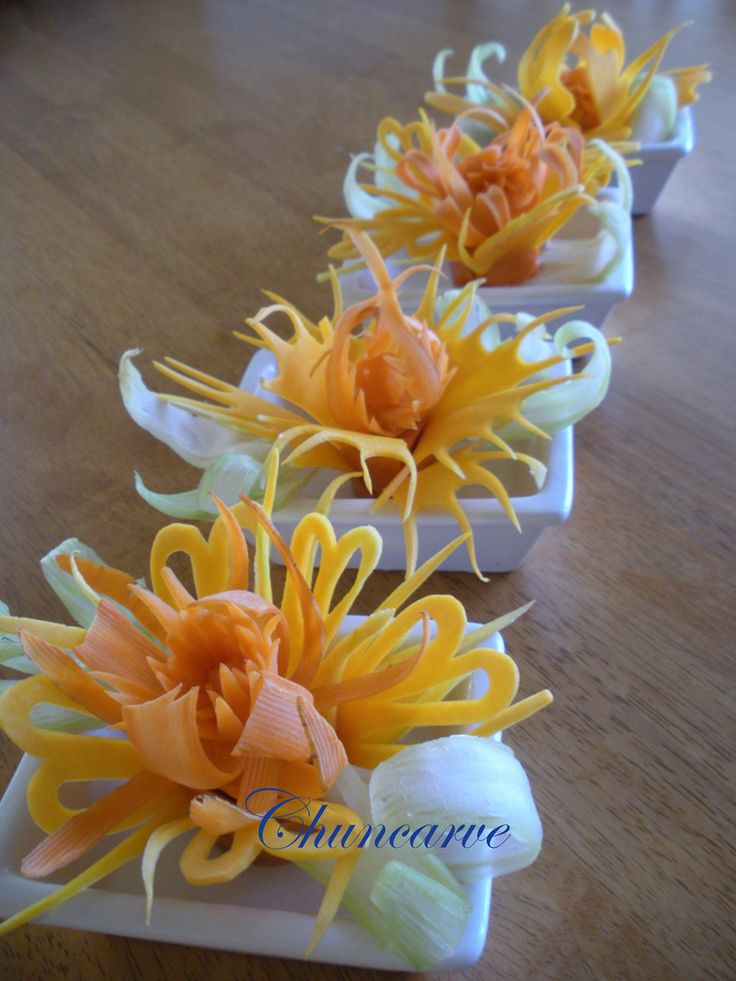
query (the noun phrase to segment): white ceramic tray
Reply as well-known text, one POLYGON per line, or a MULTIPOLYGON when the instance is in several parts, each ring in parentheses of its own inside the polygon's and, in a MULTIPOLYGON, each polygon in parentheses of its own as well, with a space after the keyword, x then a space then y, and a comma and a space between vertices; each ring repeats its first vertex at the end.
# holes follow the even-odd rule
MULTIPOLYGON (((513 571, 519 566, 544 528, 564 522, 572 509, 574 476, 573 455, 573 427, 566 427, 550 441, 536 438, 514 445, 542 460, 548 468, 544 486, 537 491, 525 465, 504 461, 504 478, 522 529, 521 533, 513 527, 498 501, 488 496, 462 498, 462 505, 473 527, 478 565, 484 573, 513 571)), ((343 495, 334 501, 330 511, 330 519, 338 536, 359 525, 372 524, 383 537, 383 549, 378 568, 386 570, 404 570, 406 561, 401 516, 396 506, 388 505, 377 511, 371 510, 372 500, 343 495)), ((456 518, 447 512, 431 511, 421 514, 418 523, 419 565, 461 534, 456 518)), ((276 513, 277 526, 287 540, 304 515, 315 509, 321 491, 329 478, 323 475, 306 486, 298 497, 276 513)), ((261 379, 273 377, 276 364, 269 352, 259 351, 251 360, 241 383, 243 389, 274 399, 272 395, 260 388, 261 379)), ((473 572, 465 545, 456 549, 441 565, 441 570, 473 572)))
POLYGON ((694 130, 692 113, 690 107, 685 107, 678 112, 675 134, 671 140, 660 143, 644 143, 634 156, 642 161, 642 165, 630 168, 629 172, 631 177, 634 195, 632 213, 637 216, 648 214, 652 210, 672 171, 679 160, 693 151, 694 142, 694 130))
MULTIPOLYGON (((140 859, 136 859, 71 900, 33 922, 46 925, 262 955, 302 959, 310 938, 324 890, 305 873, 289 864, 252 867, 231 884, 202 887, 189 886, 179 872, 178 859, 184 843, 175 842, 163 852, 156 873, 153 912, 150 927, 145 924, 145 900, 140 871, 140 859)), ((27 813, 25 789, 38 761, 25 755, 0 802, 0 916, 5 917, 48 895, 91 862, 89 856, 44 882, 28 880, 19 874, 21 860, 43 837, 27 813)), ((370 935, 342 909, 314 953, 314 961, 396 971, 410 971, 403 961, 380 949, 370 935)), ((472 913, 463 939, 454 955, 432 969, 447 972, 465 969, 478 961, 486 942, 491 905, 491 878, 486 878, 465 887, 472 904, 472 913)), ((486 644, 504 651, 502 636, 497 633, 486 644)), ((345 630, 356 625, 363 617, 347 616, 345 630)), ((479 625, 468 624, 468 631, 479 625)))

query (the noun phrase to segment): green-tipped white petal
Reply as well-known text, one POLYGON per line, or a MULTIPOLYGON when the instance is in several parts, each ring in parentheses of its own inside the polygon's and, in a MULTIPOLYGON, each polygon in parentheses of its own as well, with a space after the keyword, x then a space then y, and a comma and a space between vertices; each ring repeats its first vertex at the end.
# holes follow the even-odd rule
POLYGON ((535 860, 541 847, 542 829, 526 774, 510 748, 496 740, 466 735, 453 735, 408 747, 382 763, 372 772, 369 783, 372 816, 375 822, 393 828, 405 822, 410 814, 412 827, 437 825, 440 841, 433 850, 454 874, 464 881, 471 881, 485 875, 501 875, 527 866, 535 860), (449 841, 442 830, 462 823, 469 839, 457 834, 449 841), (476 826, 473 833, 467 832, 470 825, 476 826))
MULTIPOLYGON (((506 54, 504 46, 496 42, 489 42, 475 47, 471 53, 468 64, 467 75, 468 79, 476 79, 480 81, 491 81, 485 71, 483 66, 485 61, 492 57, 498 60, 500 65, 504 62, 506 54)), ((487 86, 472 83, 472 81, 466 85, 466 96, 469 101, 481 105, 492 104, 496 101, 492 91, 487 86)))
MULTIPOLYGON (((373 833, 361 851, 361 857, 342 902, 380 944, 392 951, 417 970, 429 969, 452 955, 462 940, 471 912, 470 900, 461 883, 514 871, 532 863, 541 848, 542 830, 526 775, 510 749, 496 740, 459 734, 409 746, 365 776, 354 767, 346 767, 333 789, 370 824, 373 833), (408 826, 399 853, 385 841, 377 848, 374 844, 381 825, 386 836, 396 829, 408 826), (365 777, 368 781, 368 806, 365 797, 365 777)), ((302 868, 321 882, 330 874, 325 863, 300 863, 302 868)), ((521 612, 516 611, 499 622, 508 622, 521 612)))
MULTIPOLYGON (((575 320, 564 324, 555 333, 553 341, 544 339, 544 327, 534 331, 523 340, 521 351, 523 357, 530 359, 540 359, 550 352, 551 347, 563 354, 569 354, 575 347, 574 342, 590 341, 593 345, 593 350, 582 372, 572 379, 529 396, 523 403, 522 410, 528 421, 551 435, 568 426, 577 422, 599 405, 607 393, 611 371, 610 346, 600 331, 589 323, 575 320)), ((528 433, 521 427, 513 423, 501 432, 505 439, 527 438, 528 433)), ((549 375, 549 371, 535 377, 540 378, 549 375)))
MULTIPOLYGON (((375 170, 374 182, 377 188, 393 190, 410 197, 418 197, 418 192, 414 189, 409 187, 396 175, 395 162, 381 142, 377 141, 374 146, 373 159, 375 170)), ((399 149, 399 143, 395 136, 391 134, 387 139, 388 144, 394 149, 399 149)), ((376 196, 376 200, 381 208, 389 207, 392 203, 387 199, 381 199, 376 196)))
POLYGON ((104 726, 100 719, 84 714, 78 713, 62 707, 48 704, 38 704, 33 707, 31 714, 34 725, 42 729, 58 732, 69 733, 78 733, 98 729, 104 726))
POLYGON ((136 491, 149 505, 158 511, 170 517, 181 519, 206 521, 214 519, 215 513, 214 504, 212 510, 205 510, 199 507, 199 495, 198 488, 189 491, 174 493, 158 493, 147 488, 137 471, 134 476, 136 491))
POLYGON ((140 349, 131 349, 122 356, 119 368, 119 385, 124 404, 128 412, 136 423, 172 449, 185 460, 195 466, 203 468, 226 452, 239 450, 247 446, 241 435, 213 421, 196 416, 181 408, 170 404, 148 389, 132 359, 140 353, 140 349))
POLYGON ((445 64, 448 57, 452 56, 453 52, 452 49, 442 49, 436 54, 432 68, 432 75, 435 91, 439 93, 445 94, 447 90, 444 85, 443 80, 446 74, 445 68, 445 64))
POLYGON ((77 539, 71 537, 49 552, 41 561, 41 568, 47 581, 77 624, 85 628, 89 627, 98 608, 71 572, 67 572, 61 569, 56 560, 61 555, 80 557, 102 565, 107 565, 96 552, 77 539))
MULTIPOLYGON (((0 665, 15 670, 24 674, 35 674, 40 671, 36 666, 24 653, 19 638, 16 634, 0 633, 0 665)), ((10 613, 8 606, 0 600, 0 615, 9 617, 10 613)), ((1 690, 16 682, 12 680, 7 682, 1 690)))
POLYGON ((377 197, 368 193, 360 186, 358 175, 359 170, 365 161, 372 159, 370 154, 362 153, 352 158, 344 179, 343 188, 344 199, 349 212, 354 218, 365 219, 372 218, 376 210, 377 197))
MULTIPOLYGON (((343 905, 370 934, 381 947, 389 950, 415 969, 428 969, 453 954, 462 940, 471 912, 471 904, 466 891, 440 858, 428 852, 405 848, 399 853, 387 846, 379 848, 368 846, 361 851, 360 860, 342 900, 343 905)), ((328 881, 331 869, 328 862, 298 862, 299 867, 323 885, 328 881)), ((367 791, 365 783, 354 768, 347 766, 343 772, 352 770, 358 783, 367 791)), ((356 812, 367 815, 370 811, 360 811, 352 804, 356 812)), ((356 796, 355 787, 351 787, 352 795, 356 796)))
POLYGON ((592 278, 592 282, 601 282, 611 275, 617 267, 625 261, 627 253, 631 248, 631 221, 628 211, 609 201, 602 201, 592 205, 590 209, 600 221, 602 234, 608 236, 609 241, 613 246, 612 254, 592 278))
MULTIPOLYGON (((265 490, 265 460, 269 445, 262 441, 252 441, 258 456, 247 453, 233 453, 223 455, 206 468, 195 490, 169 494, 154 492, 147 488, 139 475, 135 475, 136 490, 145 501, 157 510, 171 517, 195 520, 212 520, 218 513, 212 497, 213 493, 230 507, 238 502, 242 493, 257 501, 262 501, 265 490)), ((312 476, 312 470, 285 466, 280 472, 274 509, 279 510, 296 494, 312 476)))
MULTIPOLYGON (((71 537, 49 552, 41 561, 41 568, 48 583, 74 619, 81 627, 88 628, 96 614, 99 598, 84 580, 80 572, 73 566, 71 573, 64 571, 56 561, 58 556, 67 555, 73 559, 82 558, 103 566, 108 565, 96 552, 77 539, 71 537)), ((109 601, 143 633, 150 637, 150 633, 138 621, 132 612, 116 601, 107 597, 109 601)), ((139 578, 137 585, 145 585, 145 580, 139 578)))
POLYGON ((631 138, 643 144, 660 143, 672 139, 675 130, 678 107, 677 89, 672 78, 657 73, 651 80, 648 90, 639 104, 634 120, 631 138))
MULTIPOLYGON (((620 153, 603 140, 594 139, 590 141, 590 146, 595 146, 612 163, 618 186, 618 203, 625 212, 630 213, 633 205, 633 188, 628 166, 620 153)), ((591 209, 595 212, 595 208, 591 209)))
POLYGON ((343 182, 343 195, 348 211, 353 217, 361 219, 370 219, 379 211, 391 206, 392 201, 377 194, 370 194, 361 187, 359 175, 362 167, 373 171, 373 185, 380 189, 386 188, 415 198, 417 192, 405 185, 396 175, 394 162, 380 142, 376 142, 373 154, 363 152, 352 157, 343 182))
POLYGON ((629 212, 615 201, 594 201, 587 209, 598 221, 599 231, 589 238, 552 238, 546 244, 541 257, 540 269, 536 281, 540 285, 590 283, 602 282, 626 261, 631 245, 631 220, 629 212))

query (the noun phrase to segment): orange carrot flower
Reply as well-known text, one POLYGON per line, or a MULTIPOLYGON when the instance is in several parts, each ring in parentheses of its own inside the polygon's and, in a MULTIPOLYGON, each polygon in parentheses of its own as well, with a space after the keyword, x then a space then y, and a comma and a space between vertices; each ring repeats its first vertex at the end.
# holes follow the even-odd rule
MULTIPOLYGON (((283 301, 266 308, 248 322, 253 332, 238 337, 273 356, 273 377, 263 379, 261 395, 249 392, 170 358, 156 368, 199 398, 161 395, 155 407, 182 414, 191 433, 193 412, 212 429, 215 421, 239 439, 257 437, 291 449, 283 464, 337 471, 328 496, 351 477, 359 495, 376 497, 376 509, 392 501, 403 514, 408 570, 413 572, 418 554, 417 516, 434 508, 451 512, 469 537, 467 549, 476 568, 470 523, 462 508, 462 491, 474 485, 497 498, 518 528, 509 494, 491 468, 496 460, 515 460, 527 465, 537 480, 545 474, 542 463, 506 443, 509 425, 522 435, 544 435, 576 420, 599 403, 606 390, 610 366, 607 344, 595 327, 578 322, 560 329, 553 349, 543 343, 528 360, 522 353, 526 339, 548 320, 569 310, 553 311, 538 318, 489 317, 471 326, 469 317, 474 313, 474 284, 468 284, 439 312, 435 303, 440 268, 412 267, 392 279, 373 241, 363 232, 345 225, 346 234, 365 261, 376 282, 377 292, 343 310, 339 279, 334 278, 335 315, 313 324, 283 301), (578 350, 593 350, 588 376, 551 374, 566 358, 565 340, 592 341, 578 350), (411 313, 402 311, 396 290, 416 272, 429 272, 423 295, 411 313), (489 348, 487 330, 509 319, 520 328, 514 336, 489 348), (536 415, 540 425, 526 415, 525 400, 539 409, 547 389, 555 389, 556 413, 536 415), (294 332, 285 339, 267 321, 276 313, 287 314, 294 332), (578 406, 556 395, 563 385, 576 403, 576 391, 586 396, 578 406)), ((127 408, 136 420, 162 439, 167 430, 148 408, 153 399, 125 355, 121 368, 121 387, 127 408)), ((514 208, 524 192, 510 173, 507 192, 514 208)), ((482 180, 474 168, 467 168, 467 181, 482 180)), ((553 145, 549 159, 557 159, 553 145)))
MULTIPOLYGON (((472 727, 473 734, 486 735, 527 716, 552 698, 546 691, 512 705, 519 677, 511 658, 465 639, 464 610, 451 596, 428 597, 396 613, 440 561, 441 556, 405 582, 356 628, 344 627, 346 615, 380 556, 380 538, 372 527, 357 528, 338 541, 328 520, 316 512, 303 518, 288 547, 262 507, 246 499, 231 510, 218 502, 220 515, 206 540, 193 525, 170 524, 157 535, 151 553, 152 590, 90 558, 60 553, 55 576, 65 575, 64 596, 75 590, 95 611, 88 627, 72 627, 0 614, 0 631, 19 636, 19 659, 25 656, 40 673, 11 686, 0 700, 0 725, 19 747, 43 761, 28 788, 29 812, 47 836, 24 858, 21 873, 35 879, 66 867, 111 833, 130 832, 103 857, 56 892, 2 923, 1 934, 59 904, 143 851, 144 880, 151 903, 155 865, 162 848, 178 835, 194 832, 179 862, 185 878, 195 884, 231 881, 269 847, 258 819, 283 791, 325 803, 324 826, 360 818, 343 805, 320 800, 348 761, 371 768, 401 751, 403 736, 417 726, 472 727), (66 782, 117 780, 119 785, 79 812, 63 806, 58 792, 66 782), (32 713, 39 704, 96 720, 97 734, 46 729, 32 713), (444 700, 475 669, 488 675, 487 691, 478 697, 444 700), (287 569, 281 599, 274 598, 269 570, 269 548, 275 548, 287 569), (167 564, 174 553, 182 553, 191 560, 192 592, 167 564), (359 568, 339 601, 334 591, 354 553, 360 552, 359 568), (241 525, 256 533, 254 576, 241 525), (256 815, 245 804, 255 791, 261 791, 256 815), (318 547, 322 558, 318 572, 313 565, 318 547)), ((347 845, 338 855, 312 941, 316 943, 333 916, 360 855, 347 845)), ((336 858, 307 843, 297 851, 300 862, 336 858)), ((269 464, 268 505, 274 500, 277 459, 269 464)))
MULTIPOLYGON (((587 148, 577 128, 554 123, 544 125, 532 104, 525 104, 510 128, 483 146, 461 130, 462 119, 439 131, 423 112, 419 121, 403 126, 388 118, 378 126, 375 184, 356 184, 356 170, 366 162, 366 155, 356 158, 345 181, 345 197, 355 225, 369 232, 384 257, 406 255, 415 260, 433 261, 444 248, 458 284, 479 278, 488 286, 518 285, 537 274, 542 246, 584 205, 594 205, 593 196, 608 184, 615 169, 625 170, 616 153, 593 142, 587 148)), ((328 252, 333 259, 347 260, 356 256, 357 250, 348 234, 328 252)), ((498 119, 494 110, 476 110, 470 114, 476 119, 498 119)))
MULTIPOLYGON (((677 108, 698 100, 697 87, 711 80, 707 65, 674 69, 657 74, 668 44, 681 28, 673 28, 626 66, 625 40, 620 29, 606 12, 599 16, 592 9, 571 12, 570 4, 565 4, 557 15, 540 30, 518 63, 518 88, 523 99, 537 101, 538 111, 545 122, 577 127, 587 138, 600 138, 610 142, 646 138, 636 128, 645 102, 654 93, 665 108, 669 102, 668 85, 677 108)), ((483 61, 492 54, 503 60, 505 52, 501 45, 492 43, 477 47, 471 56, 466 77, 444 78, 444 64, 449 51, 439 52, 433 71, 436 91, 427 95, 428 102, 438 109, 456 115, 478 105, 489 106, 511 126, 519 109, 512 93, 497 86, 483 71, 483 61), (464 97, 447 92, 446 85, 465 85, 464 97)), ((667 110, 668 124, 674 124, 674 115, 667 110)))

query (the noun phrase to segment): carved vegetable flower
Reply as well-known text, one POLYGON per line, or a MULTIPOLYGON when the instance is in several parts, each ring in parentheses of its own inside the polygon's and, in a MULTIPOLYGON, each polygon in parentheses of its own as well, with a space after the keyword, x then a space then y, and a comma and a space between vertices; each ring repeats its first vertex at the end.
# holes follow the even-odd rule
MULTIPOLYGON (((365 234, 347 225, 345 230, 374 276, 378 292, 344 310, 337 281, 335 315, 314 325, 292 307, 282 303, 263 309, 249 324, 254 334, 238 336, 273 355, 273 376, 264 377, 261 388, 270 398, 249 392, 173 360, 157 368, 201 399, 162 395, 156 406, 163 411, 185 415, 189 433, 194 432, 190 412, 201 417, 209 433, 217 422, 237 440, 257 438, 291 449, 284 466, 327 468, 340 474, 327 492, 327 500, 352 475, 359 495, 374 495, 376 508, 393 501, 403 514, 408 570, 414 570, 417 554, 417 516, 434 507, 452 512, 465 532, 472 532, 459 497, 464 489, 473 485, 498 498, 515 524, 514 509, 502 482, 488 466, 509 458, 527 465, 540 481, 545 470, 537 460, 508 444, 507 440, 530 434, 543 436, 580 418, 604 397, 610 369, 609 349, 597 329, 577 321, 558 330, 554 345, 534 343, 547 320, 568 310, 557 311, 538 318, 491 317, 473 326, 474 286, 469 285, 437 311, 435 302, 439 271, 431 270, 423 297, 410 315, 401 310, 396 288, 420 269, 408 269, 392 280, 376 247, 365 234), (594 352, 585 375, 553 373, 566 357, 565 343, 580 338, 592 342, 575 350, 594 352), (488 331, 509 320, 519 331, 506 341, 488 344, 488 331), (285 340, 266 323, 274 313, 287 314, 294 332, 285 340)), ((121 386, 126 405, 135 420, 164 440, 174 423, 154 414, 151 397, 126 354, 121 367, 121 386)), ((475 563, 471 536, 467 544, 475 563)))
MULTIPOLYGON (((578 127, 587 138, 596 137, 612 142, 632 138, 659 141, 670 137, 676 109, 698 100, 697 87, 712 79, 706 65, 675 69, 658 74, 658 70, 669 43, 681 28, 673 28, 626 66, 624 35, 607 12, 599 16, 592 10, 572 11, 566 3, 557 15, 541 29, 521 58, 518 67, 518 86, 523 99, 534 100, 543 121, 578 127), (657 129, 653 129, 652 115, 660 116, 657 129), (654 112, 654 103, 662 112, 654 112)), ((430 105, 455 115, 477 105, 490 105, 510 125, 518 111, 513 94, 501 89, 488 78, 483 68, 483 61, 491 55, 503 60, 505 52, 501 45, 493 43, 477 47, 470 59, 466 78, 443 78, 445 60, 451 52, 443 51, 437 57, 433 70, 436 92, 427 95, 430 105), (464 97, 448 93, 445 85, 466 85, 464 97)))
MULTIPOLYGON (((0 725, 20 748, 42 760, 27 790, 30 814, 47 836, 23 860, 22 874, 35 879, 62 869, 111 834, 128 833, 82 874, 0 925, 1 934, 61 903, 141 853, 150 913, 155 865, 164 846, 179 835, 193 832, 179 863, 184 877, 194 885, 229 881, 245 870, 263 850, 304 862, 336 859, 312 940, 315 944, 333 917, 359 857, 356 845, 343 845, 337 854, 308 841, 294 854, 267 843, 279 838, 280 817, 258 820, 284 796, 313 798, 328 831, 339 822, 360 824, 359 816, 346 806, 321 800, 348 762, 371 768, 401 752, 403 737, 417 726, 470 727, 473 735, 486 735, 524 718, 552 699, 546 690, 513 705, 519 674, 510 658, 481 644, 504 620, 467 635, 464 609, 452 596, 431 596, 400 609, 436 566, 441 556, 404 582, 358 626, 345 625, 346 615, 380 557, 381 539, 371 527, 356 528, 338 541, 326 517, 312 512, 301 521, 288 547, 262 508, 246 499, 231 510, 218 503, 220 514, 207 539, 192 525, 172 524, 158 533, 151 551, 152 590, 90 557, 90 552, 69 542, 45 563, 48 579, 83 623, 79 628, 0 614, 3 649, 14 648, 13 666, 41 672, 9 687, 0 700, 0 725), (65 807, 59 793, 68 781, 99 789, 99 780, 118 783, 80 811, 65 807), (470 673, 480 670, 489 680, 484 694, 445 700, 470 673), (287 567, 282 596, 275 597, 269 574, 269 547, 273 546, 287 567), (190 560, 194 591, 186 587, 167 563, 178 552, 190 560), (356 551, 361 560, 341 600, 334 597, 337 584, 356 551), (256 533, 254 576, 241 524, 256 533), (71 720, 81 720, 96 732, 74 732, 71 720), (258 791, 257 812, 245 804, 258 791), (322 557, 318 572, 313 566, 317 547, 322 557)), ((266 499, 273 501, 276 465, 271 461, 266 499)))
MULTIPOLYGON (((525 104, 511 127, 486 143, 477 142, 461 129, 462 119, 439 131, 423 112, 419 120, 403 127, 392 118, 381 121, 373 163, 367 154, 354 159, 345 181, 345 199, 357 227, 369 232, 383 256, 433 262, 443 248, 458 285, 475 278, 490 286, 519 285, 537 275, 543 246, 584 206, 589 206, 605 227, 611 216, 593 200, 598 191, 607 186, 614 171, 621 173, 624 187, 629 185, 623 162, 612 149, 595 142, 586 146, 577 128, 555 123, 544 125, 532 104, 525 104), (374 183, 357 183, 357 170, 365 164, 375 170, 374 183)), ((350 260, 358 251, 348 233, 328 252, 333 259, 350 260)), ((616 222, 628 224, 628 195, 624 195, 622 207, 614 206, 616 222)), ((494 109, 470 111, 474 119, 499 119, 494 109)), ((618 261, 625 245, 620 244, 612 261, 618 261)), ((607 274, 610 265, 596 272, 596 279, 607 274)), ((574 281, 575 268, 570 269, 570 281, 574 281)))

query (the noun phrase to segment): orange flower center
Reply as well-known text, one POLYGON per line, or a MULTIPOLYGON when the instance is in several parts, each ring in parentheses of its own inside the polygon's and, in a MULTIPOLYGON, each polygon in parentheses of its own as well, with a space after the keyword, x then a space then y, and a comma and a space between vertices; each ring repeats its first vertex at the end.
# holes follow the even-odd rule
POLYGON ((562 72, 560 78, 563 85, 573 96, 575 100, 575 109, 570 115, 571 119, 577 123, 583 131, 594 129, 600 125, 602 121, 592 90, 590 76, 587 68, 583 66, 578 66, 573 69, 567 69, 562 72))
MULTIPOLYGON (((500 134, 487 146, 467 156, 461 156, 461 134, 457 124, 432 135, 431 154, 417 148, 409 149, 397 164, 396 172, 403 182, 421 195, 433 216, 471 255, 515 219, 532 212, 548 197, 579 184, 582 149, 577 130, 553 124, 544 127, 533 107, 529 106, 517 119, 508 131, 500 134)), ((521 234, 510 237, 505 253, 496 257, 483 272, 484 281, 491 286, 520 284, 534 276, 537 270, 539 249, 533 224, 526 242, 521 234)), ((478 277, 479 271, 472 262, 457 256, 451 262, 456 286, 478 277)))
MULTIPOLYGON (((376 300, 353 304, 342 313, 334 327, 334 340, 328 356, 325 377, 327 401, 332 421, 340 428, 386 438, 404 440, 411 448, 418 437, 428 416, 437 405, 452 374, 446 345, 428 325, 402 311, 391 279, 380 257, 371 256, 371 270, 378 285, 376 300)), ((394 460, 373 455, 366 463, 371 476, 371 493, 378 494, 396 474, 401 466, 394 460)), ((363 469, 363 461, 357 449, 336 440, 334 446, 352 469, 363 469)))
MULTIPOLYGON (((174 626, 167 634, 165 642, 172 656, 157 669, 174 686, 181 684, 186 690, 199 686, 202 708, 206 708, 212 697, 228 697, 234 690, 231 680, 236 679, 238 688, 248 692, 247 668, 249 664, 262 670, 278 671, 279 649, 287 648, 288 634, 282 612, 255 594, 244 591, 232 594, 239 601, 231 602, 224 598, 210 597, 196 602, 179 612, 174 626)), ((230 705, 240 717, 244 707, 243 699, 236 699, 241 705, 230 705)))
POLYGON ((513 153, 507 152, 501 146, 491 145, 477 153, 460 160, 457 165, 458 171, 464 178, 472 194, 477 197, 494 187, 503 193, 511 217, 528 210, 534 206, 539 199, 539 190, 535 177, 535 170, 532 162, 513 153))
POLYGON ((428 385, 425 373, 419 371, 406 352, 397 349, 388 331, 380 326, 365 334, 354 360, 356 388, 363 394, 368 415, 376 421, 384 435, 413 439, 421 428, 427 414, 436 404, 441 394, 448 358, 445 346, 440 338, 414 318, 404 315, 405 330, 419 341, 435 370, 436 384, 428 385))

